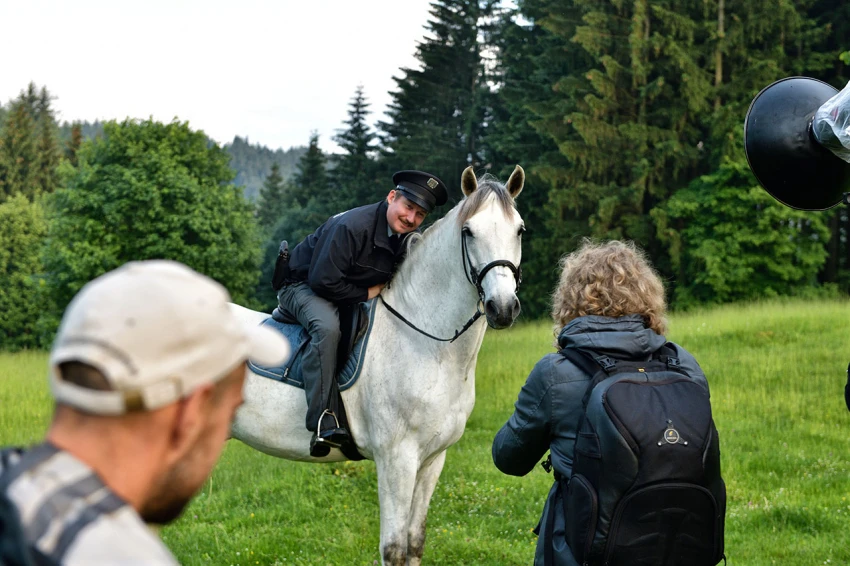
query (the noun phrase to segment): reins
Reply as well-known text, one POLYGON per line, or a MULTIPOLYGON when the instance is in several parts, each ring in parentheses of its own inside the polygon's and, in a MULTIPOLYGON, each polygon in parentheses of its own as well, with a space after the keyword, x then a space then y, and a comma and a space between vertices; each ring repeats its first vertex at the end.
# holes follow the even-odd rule
POLYGON ((480 309, 480 301, 475 313, 466 323, 461 330, 455 330, 455 335, 451 338, 440 338, 424 331, 417 327, 385 301, 382 295, 377 295, 387 309, 387 310, 411 328, 423 335, 437 341, 447 342, 452 343, 474 324, 478 319, 483 314, 480 309))
POLYGON ((465 233, 462 232, 461 237, 462 242, 461 251, 464 272, 469 282, 476 287, 479 297, 475 312, 460 330, 456 330, 453 338, 441 338, 433 335, 417 327, 389 304, 385 300, 381 294, 377 295, 387 309, 391 313, 411 328, 423 335, 437 341, 452 343, 469 329, 484 313, 482 309, 484 302, 484 291, 482 285, 483 279, 489 271, 495 267, 502 266, 508 267, 512 272, 516 281, 517 290, 522 282, 521 267, 514 265, 511 261, 502 259, 492 261, 486 265, 478 272, 469 259, 465 233))

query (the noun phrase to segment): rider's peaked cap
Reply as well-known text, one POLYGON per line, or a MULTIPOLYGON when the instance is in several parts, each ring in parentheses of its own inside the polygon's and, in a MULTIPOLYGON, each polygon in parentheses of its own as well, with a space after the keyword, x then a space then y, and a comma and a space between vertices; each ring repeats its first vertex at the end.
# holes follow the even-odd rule
POLYGON ((263 326, 241 319, 229 306, 230 296, 222 285, 178 262, 161 260, 131 262, 88 283, 73 299, 65 312, 51 352, 49 377, 52 394, 57 401, 91 414, 120 415, 134 411, 154 410, 177 401, 201 386, 218 381, 248 359, 265 365, 285 362, 290 350, 288 342, 279 334, 263 326), (104 377, 111 388, 107 391, 90 389, 62 379, 60 366, 66 362, 79 362, 95 367, 104 377))
POLYGON ((448 198, 447 189, 444 183, 438 178, 430 173, 414 170, 405 170, 394 173, 392 179, 397 189, 403 192, 404 196, 429 212, 436 206, 444 205, 448 198))

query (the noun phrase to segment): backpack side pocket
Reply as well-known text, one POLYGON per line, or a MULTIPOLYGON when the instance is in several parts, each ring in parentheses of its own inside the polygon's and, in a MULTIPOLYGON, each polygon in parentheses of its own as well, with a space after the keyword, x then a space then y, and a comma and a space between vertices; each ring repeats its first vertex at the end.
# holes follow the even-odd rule
POLYGON ((576 560, 583 564, 590 553, 592 544, 596 531, 596 526, 598 515, 598 498, 595 490, 589 481, 582 475, 573 475, 569 481, 567 488, 567 493, 564 502, 566 541, 576 560))

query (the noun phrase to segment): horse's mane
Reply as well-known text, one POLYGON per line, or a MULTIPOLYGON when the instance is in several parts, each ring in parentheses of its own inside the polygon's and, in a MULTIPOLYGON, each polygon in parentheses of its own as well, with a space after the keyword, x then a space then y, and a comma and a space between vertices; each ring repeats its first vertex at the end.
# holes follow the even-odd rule
POLYGON ((485 173, 478 181, 478 188, 470 196, 466 197, 443 217, 437 220, 422 233, 414 233, 407 239, 408 247, 408 260, 419 242, 428 237, 439 226, 454 216, 457 223, 460 227, 475 214, 492 195, 500 206, 506 217, 510 219, 510 214, 516 207, 515 201, 510 195, 504 185, 493 176, 485 173))
POLYGON ((495 195, 496 200, 501 207, 506 218, 510 218, 512 212, 516 207, 514 199, 510 195, 504 185, 498 181, 495 177, 489 174, 486 174, 478 180, 478 188, 469 196, 463 199, 460 204, 457 218, 457 222, 462 225, 477 212, 490 195, 495 195))
MULTIPOLYGON (((497 204, 496 209, 500 209, 508 221, 514 216, 516 207, 514 200, 503 184, 490 175, 484 175, 478 182, 477 189, 453 207, 446 215, 439 219, 421 233, 413 233, 406 240, 407 256, 392 278, 398 293, 399 303, 402 299, 416 302, 416 293, 408 285, 407 281, 415 267, 423 262, 432 262, 438 256, 428 257, 424 256, 429 248, 447 250, 456 245, 460 247, 460 239, 458 235, 463 225, 472 217, 491 202, 497 204), (430 245, 421 245, 429 241, 430 245)), ((455 259, 460 266, 460 255, 455 259)))

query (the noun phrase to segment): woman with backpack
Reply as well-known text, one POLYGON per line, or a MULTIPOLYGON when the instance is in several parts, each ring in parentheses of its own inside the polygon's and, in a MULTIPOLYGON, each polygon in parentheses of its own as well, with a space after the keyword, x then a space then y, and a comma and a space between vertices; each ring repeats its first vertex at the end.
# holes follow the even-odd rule
POLYGON ((585 241, 578 250, 562 258, 560 282, 551 299, 558 352, 545 355, 535 366, 521 390, 512 416, 496 435, 492 450, 495 465, 504 473, 523 477, 550 451, 543 468, 554 469, 555 481, 547 498, 537 531, 539 535, 534 564, 576 566, 587 564, 712 565, 722 559, 725 488, 720 477, 719 443, 711 416, 706 377, 693 356, 682 347, 666 340, 664 287, 642 252, 633 243, 616 241, 600 244, 585 241))

